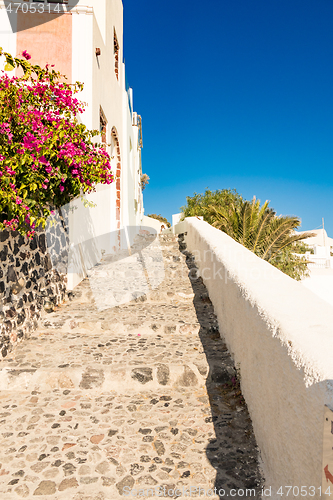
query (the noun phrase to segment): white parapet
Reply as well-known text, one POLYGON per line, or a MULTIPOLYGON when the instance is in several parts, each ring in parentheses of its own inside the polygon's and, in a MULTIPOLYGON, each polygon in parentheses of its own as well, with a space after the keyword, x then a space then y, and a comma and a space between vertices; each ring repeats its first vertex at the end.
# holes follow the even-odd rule
POLYGON ((317 488, 311 498, 320 498, 319 488, 326 483, 323 458, 324 407, 333 405, 333 308, 299 283, 264 261, 222 232, 195 218, 186 218, 186 238, 187 248, 195 257, 201 277, 206 285, 218 319, 220 330, 234 359, 235 364, 240 370, 242 390, 250 412, 257 441, 260 448, 267 487, 272 486, 271 499, 283 498, 277 493, 280 486, 291 485, 309 492, 310 487, 317 488))
POLYGON ((145 216, 143 216, 142 222, 142 226, 149 227, 153 229, 153 232, 156 232, 158 235, 161 231, 161 226, 164 226, 164 224, 158 220, 151 217, 145 216))
POLYGON ((176 213, 178 214, 173 214, 172 217, 172 226, 174 226, 179 223, 182 217, 183 217, 183 213, 176 213))

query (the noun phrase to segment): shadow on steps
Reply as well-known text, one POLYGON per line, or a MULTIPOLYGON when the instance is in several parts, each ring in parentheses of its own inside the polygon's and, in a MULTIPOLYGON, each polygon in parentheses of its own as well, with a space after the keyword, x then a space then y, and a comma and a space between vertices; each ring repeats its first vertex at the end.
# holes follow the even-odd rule
MULTIPOLYGON (((206 380, 206 386, 212 414, 211 418, 214 426, 215 436, 206 449, 206 455, 216 472, 215 487, 220 498, 230 497, 239 498, 250 495, 247 490, 252 490, 251 498, 261 498, 263 479, 260 467, 260 457, 246 403, 241 393, 239 377, 230 354, 219 330, 216 316, 205 285, 198 275, 194 257, 187 251, 183 235, 179 235, 179 249, 186 257, 186 263, 189 270, 189 276, 194 295, 193 303, 200 326, 199 335, 209 368, 206 380), (245 490, 238 495, 230 490, 245 490)), ((198 366, 199 372, 202 367, 198 366)))

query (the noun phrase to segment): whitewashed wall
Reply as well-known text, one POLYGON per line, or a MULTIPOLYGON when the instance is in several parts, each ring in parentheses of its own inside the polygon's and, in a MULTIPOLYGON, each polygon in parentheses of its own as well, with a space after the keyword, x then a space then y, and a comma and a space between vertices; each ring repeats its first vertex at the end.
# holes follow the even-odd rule
MULTIPOLYGON (((13 55, 16 55, 16 37, 13 35, 11 26, 9 20, 8 15, 5 8, 5 4, 1 2, 0 5, 0 47, 2 47, 4 51, 8 52, 13 55)), ((10 76, 13 74, 10 72, 5 72, 10 76)))
MULTIPOLYGON (((72 58, 73 80, 83 81, 85 85, 80 98, 88 104, 82 119, 89 129, 99 129, 100 106, 107 118, 107 143, 111 143, 111 132, 114 126, 117 131, 120 146, 121 164, 121 226, 140 226, 143 213, 135 211, 135 188, 137 184, 137 172, 139 168, 138 135, 137 127, 132 126, 132 121, 125 84, 125 66, 123 62, 123 6, 121 0, 104 1, 96 0, 88 0, 79 2, 78 8, 73 10, 73 54, 72 58), (113 36, 115 28, 119 44, 119 80, 115 76, 113 36), (97 47, 101 49, 101 55, 96 58, 95 51, 97 47)), ((116 182, 109 186, 98 185, 96 192, 84 197, 96 206, 89 208, 85 207, 81 200, 74 200, 71 204, 69 235, 71 243, 68 276, 68 288, 72 289, 86 276, 86 272, 100 260, 103 253, 112 253, 118 249, 119 245, 116 215, 116 182)), ((114 174, 116 174, 117 157, 112 162, 114 174)), ((120 234, 121 244, 126 246, 122 230, 120 234)), ((107 151, 111 153, 109 146, 107 151)))
MULTIPOLYGON (((321 487, 323 472, 322 455, 324 412, 324 404, 333 404, 333 309, 307 289, 252 253, 223 233, 197 218, 187 218, 186 223, 186 243, 196 259, 217 315, 221 334, 225 337, 228 347, 240 369, 242 391, 249 408, 257 441, 261 451, 267 486, 272 486, 272 498, 282 498, 275 493, 281 485, 321 487)), ((313 498, 319 498, 318 491, 313 498)))
MULTIPOLYGON (((120 179, 120 226, 138 226, 138 231, 142 221, 143 211, 142 194, 140 185, 141 163, 140 149, 138 145, 138 127, 133 125, 125 83, 125 66, 123 62, 123 5, 121 0, 82 0, 71 10, 72 38, 72 80, 84 82, 84 89, 76 96, 86 103, 85 111, 79 119, 90 129, 100 129, 100 109, 102 109, 107 121, 106 137, 107 143, 111 143, 111 131, 115 130, 119 141, 121 170, 120 179), (119 79, 115 73, 114 42, 114 29, 119 43, 119 79), (96 48, 100 48, 100 56, 96 56, 96 48)), ((68 288, 72 290, 86 275, 86 271, 99 261, 103 252, 110 253, 119 248, 119 244, 127 244, 122 235, 125 231, 119 232, 116 210, 116 182, 109 186, 98 185, 95 192, 84 197, 95 206, 86 208, 80 199, 75 200, 67 207, 63 207, 65 213, 69 207, 69 230, 70 248, 68 278, 68 288)), ((12 32, 4 6, 0 0, 0 46, 16 56, 17 34, 12 32)), ((113 171, 116 176, 118 156, 112 160, 113 171)), ((108 145, 107 149, 110 154, 111 149, 108 145)))
POLYGON ((158 235, 161 231, 161 226, 166 224, 164 224, 162 223, 156 219, 147 216, 143 216, 143 218, 142 225, 146 227, 151 227, 158 235))

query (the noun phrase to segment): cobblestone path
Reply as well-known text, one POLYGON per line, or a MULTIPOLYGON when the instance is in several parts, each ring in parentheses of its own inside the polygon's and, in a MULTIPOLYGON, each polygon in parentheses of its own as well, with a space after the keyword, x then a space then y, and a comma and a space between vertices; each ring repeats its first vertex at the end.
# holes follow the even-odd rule
MULTIPOLYGON (((231 358, 219 333, 213 308, 201 279, 189 279, 188 274, 194 263, 174 237, 162 237, 158 246, 163 255, 164 278, 156 289, 116 307, 108 307, 102 278, 107 259, 99 265, 99 281, 84 280, 75 290, 73 299, 46 316, 33 336, 18 346, 0 365, 0 499, 5 500, 39 497, 72 500, 111 500, 124 497, 196 497, 216 499, 230 497, 230 488, 256 488, 256 498, 260 498, 261 482, 257 448, 248 411, 242 398, 231 358), (103 309, 97 303, 104 298, 103 309)), ((136 273, 124 259, 124 276, 136 273)))

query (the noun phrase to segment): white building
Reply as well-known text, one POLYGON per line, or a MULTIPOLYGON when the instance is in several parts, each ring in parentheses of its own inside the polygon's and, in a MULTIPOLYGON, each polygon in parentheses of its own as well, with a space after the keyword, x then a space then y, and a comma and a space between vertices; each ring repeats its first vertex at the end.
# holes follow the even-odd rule
POLYGON ((312 251, 306 252, 305 256, 310 263, 309 265, 309 269, 316 268, 333 268, 333 259, 331 255, 333 252, 333 238, 328 237, 327 233, 325 229, 320 229, 316 230, 300 232, 296 234, 303 234, 306 232, 310 232, 314 234, 314 236, 302 240, 312 251))
POLYGON ((331 305, 333 305, 333 258, 330 253, 333 253, 333 239, 329 237, 324 229, 309 231, 315 236, 301 240, 310 247, 313 253, 309 252, 306 252, 305 256, 308 261, 309 276, 301 281, 303 285, 331 305))
POLYGON ((47 63, 52 64, 72 82, 78 81, 84 83, 84 89, 78 98, 87 103, 82 119, 88 129, 100 129, 101 140, 107 144, 107 149, 112 157, 112 167, 116 180, 109 186, 99 185, 96 192, 86 197, 97 206, 86 209, 79 200, 70 204, 77 209, 70 212, 71 267, 68 276, 68 285, 71 289, 85 276, 86 270, 98 262, 104 252, 109 253, 116 250, 125 243, 123 227, 141 225, 143 216, 143 202, 141 186, 141 154, 142 140, 141 117, 133 111, 133 91, 125 85, 125 66, 123 62, 123 5, 121 0, 93 0, 65 1, 61 7, 69 10, 60 16, 56 11, 60 5, 53 0, 45 0, 37 4, 32 0, 19 0, 23 6, 9 23, 5 2, 0 1, 0 47, 15 56, 20 56, 25 49, 32 56, 30 62, 43 66, 47 63), (35 12, 37 5, 40 13, 35 12))

